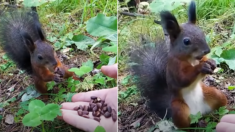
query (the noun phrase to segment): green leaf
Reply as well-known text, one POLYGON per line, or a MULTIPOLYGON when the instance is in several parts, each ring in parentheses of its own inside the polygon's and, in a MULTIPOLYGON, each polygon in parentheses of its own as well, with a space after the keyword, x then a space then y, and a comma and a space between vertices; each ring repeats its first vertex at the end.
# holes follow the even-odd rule
POLYGON ((98 84, 104 85, 105 83, 105 77, 99 76, 101 77, 99 77, 95 79, 95 83, 100 83, 98 84))
POLYGON ((90 37, 83 35, 75 35, 72 39, 77 47, 79 49, 84 51, 89 47, 87 46, 92 45, 96 42, 91 38, 90 37))
POLYGON ((164 0, 155 0, 153 1, 151 2, 153 3, 150 3, 149 7, 151 11, 151 12, 158 13, 163 10, 166 10, 171 11, 178 7, 182 5, 182 3, 188 3, 191 1, 189 0, 176 0, 178 1, 174 0, 166 0, 168 1, 164 0))
POLYGON ((226 64, 228 64, 229 68, 235 70, 235 49, 231 49, 229 50, 224 50, 222 54, 221 53, 221 57, 225 60, 226 64))
POLYGON ((203 117, 202 116, 200 112, 199 112, 195 115, 190 114, 192 115, 190 115, 191 123, 189 124, 198 123, 199 119, 203 117))
POLYGON ((88 20, 86 27, 88 33, 93 36, 99 36, 97 37, 104 36, 117 33, 117 17, 115 16, 107 17, 103 14, 98 14, 97 16, 92 18, 88 20))
POLYGON ((92 69, 92 68, 88 66, 83 66, 78 69, 79 68, 72 68, 67 71, 76 72, 74 73, 80 77, 87 73, 88 73, 93 70, 92 69))
POLYGON ((23 3, 24 6, 26 7, 39 6, 47 2, 52 2, 56 0, 24 0, 23 3))
POLYGON ((0 122, 2 120, 3 116, 1 114, 0 117, 0 122))
POLYGON ((132 77, 129 75, 126 76, 126 77, 121 80, 121 84, 123 85, 127 85, 129 83, 129 79, 132 77))
POLYGON ((221 55, 223 51, 222 47, 218 46, 214 48, 216 49, 215 50, 214 52, 217 56, 221 57, 219 56, 221 55))
POLYGON ((102 50, 108 52, 112 52, 116 54, 117 54, 117 45, 111 45, 113 46, 103 48, 102 50))
POLYGON ((101 126, 97 126, 95 130, 93 131, 96 132, 106 132, 104 128, 101 126))
POLYGON ((46 120, 53 121, 54 119, 55 118, 56 118, 58 114, 62 114, 61 113, 59 105, 55 104, 49 104, 47 105, 41 109, 41 114, 40 112, 41 116, 40 115, 41 119, 40 117, 41 120, 46 120))
POLYGON ((109 56, 104 54, 101 54, 100 56, 100 60, 104 65, 107 64, 108 64, 109 60, 109 56))
POLYGON ((228 90, 234 90, 235 88, 235 86, 228 86, 228 90))
POLYGON ((229 111, 229 114, 235 114, 235 111, 229 111))
POLYGON ((105 38, 112 41, 113 42, 117 42, 117 33, 113 34, 107 36, 104 36, 104 38, 105 38))
POLYGON ((47 83, 47 88, 48 90, 52 90, 55 85, 55 82, 53 81, 47 83))
POLYGON ((115 57, 111 57, 110 56, 108 65, 112 65, 115 64, 116 60, 116 55, 115 57))
POLYGON ((226 109, 225 105, 224 107, 220 107, 218 111, 218 114, 222 116, 228 113, 229 111, 230 110, 226 109))
POLYGON ((73 95, 77 94, 75 93, 67 93, 64 97, 67 103, 68 102, 72 102, 72 99, 73 95))
POLYGON ((33 112, 41 110, 41 107, 42 109, 45 105, 44 102, 43 102, 40 100, 34 100, 30 102, 28 108, 30 112, 33 112))
POLYGON ((36 127, 37 126, 41 124, 40 115, 37 113, 33 111, 25 115, 22 121, 22 123, 26 126, 36 127))
POLYGON ((215 128, 217 124, 216 122, 210 122, 208 123, 206 128, 209 129, 215 128))
POLYGON ((82 66, 87 66, 91 68, 92 70, 94 66, 94 65, 92 61, 91 60, 87 60, 89 61, 82 63, 82 66))
POLYGON ((30 86, 26 88, 26 92, 21 98, 22 102, 24 102, 30 100, 30 99, 39 97, 41 94, 32 86, 30 86))

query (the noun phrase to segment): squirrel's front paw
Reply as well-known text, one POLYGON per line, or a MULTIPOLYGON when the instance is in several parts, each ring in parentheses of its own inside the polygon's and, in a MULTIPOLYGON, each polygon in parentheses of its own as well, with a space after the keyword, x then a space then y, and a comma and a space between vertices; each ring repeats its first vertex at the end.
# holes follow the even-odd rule
POLYGON ((58 67, 56 68, 55 69, 54 74, 57 74, 63 77, 64 76, 64 72, 58 67))
POLYGON ((54 74, 54 81, 57 82, 62 82, 63 80, 63 76, 62 76, 59 74, 54 74))
POLYGON ((200 72, 206 74, 212 74, 215 68, 215 67, 208 62, 209 61, 204 61, 206 62, 201 62, 200 66, 201 64, 200 72))
POLYGON ((213 59, 209 59, 206 61, 204 61, 210 65, 212 70, 214 71, 214 70, 217 66, 215 61, 213 59))

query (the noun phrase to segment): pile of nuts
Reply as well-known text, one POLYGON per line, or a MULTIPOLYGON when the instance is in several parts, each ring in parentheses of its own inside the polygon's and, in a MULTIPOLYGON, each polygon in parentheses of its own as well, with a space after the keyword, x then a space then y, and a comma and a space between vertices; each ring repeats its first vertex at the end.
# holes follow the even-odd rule
POLYGON ((91 100, 89 104, 89 106, 85 106, 85 105, 83 106, 81 105, 74 108, 74 110, 76 110, 79 116, 86 117, 84 118, 89 118, 89 112, 92 112, 93 117, 94 115, 93 119, 99 122, 101 121, 100 116, 102 115, 107 118, 113 117, 112 118, 112 119, 115 123, 117 119, 117 115, 116 111, 106 104, 104 100, 102 100, 98 97, 94 96, 91 96, 91 100))

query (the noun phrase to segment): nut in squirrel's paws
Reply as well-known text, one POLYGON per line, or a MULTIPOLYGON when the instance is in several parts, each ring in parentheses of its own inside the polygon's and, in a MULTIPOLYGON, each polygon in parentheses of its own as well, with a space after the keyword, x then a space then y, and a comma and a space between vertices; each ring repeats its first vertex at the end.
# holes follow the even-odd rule
POLYGON ((62 76, 58 74, 54 74, 54 81, 57 82, 62 82, 63 81, 63 77, 62 76))
POLYGON ((210 61, 203 61, 205 62, 200 62, 202 63, 201 66, 201 71, 199 72, 206 74, 212 74, 215 68, 215 66, 211 64, 214 64, 212 63, 208 62, 210 61))
POLYGON ((209 59, 205 62, 208 63, 210 65, 212 70, 214 71, 217 66, 215 61, 213 59, 209 59))
POLYGON ((57 82, 62 82, 63 80, 63 74, 61 70, 59 70, 61 69, 57 67, 54 72, 54 81, 57 82))

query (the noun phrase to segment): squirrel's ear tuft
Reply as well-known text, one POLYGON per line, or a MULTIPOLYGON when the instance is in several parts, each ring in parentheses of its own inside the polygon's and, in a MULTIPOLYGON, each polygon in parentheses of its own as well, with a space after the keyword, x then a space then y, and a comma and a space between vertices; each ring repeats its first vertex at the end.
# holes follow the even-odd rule
POLYGON ((33 53, 35 49, 35 45, 32 39, 29 35, 29 34, 23 31, 20 32, 20 33, 23 39, 25 45, 28 49, 30 53, 33 53))
POLYGON ((40 25, 38 24, 36 24, 36 29, 41 40, 44 41, 45 40, 45 36, 44 35, 40 25))
POLYGON ((166 31, 169 36, 171 40, 172 41, 173 41, 177 38, 180 33, 181 32, 180 27, 174 15, 173 15, 168 11, 163 11, 160 13, 161 19, 161 23, 163 27, 163 30, 166 31))
POLYGON ((189 4, 188 15, 188 21, 191 23, 195 24, 196 22, 196 6, 195 1, 191 1, 190 6, 189 4))
POLYGON ((45 40, 45 36, 42 30, 42 29, 39 19, 37 12, 36 7, 31 7, 32 12, 31 13, 32 16, 35 22, 34 25, 35 23, 35 28, 41 40, 44 41, 45 40))

